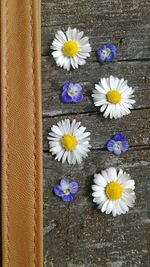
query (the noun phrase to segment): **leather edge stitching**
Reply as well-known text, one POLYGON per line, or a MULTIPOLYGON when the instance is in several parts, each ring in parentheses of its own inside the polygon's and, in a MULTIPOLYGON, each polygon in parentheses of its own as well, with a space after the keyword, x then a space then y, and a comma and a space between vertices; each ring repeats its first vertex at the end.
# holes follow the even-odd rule
POLYGON ((32 91, 33 109, 33 130, 34 148, 33 152, 34 162, 34 227, 34 260, 34 266, 36 266, 36 258, 37 260, 36 253, 36 247, 37 243, 36 240, 37 222, 37 190, 36 185, 37 187, 36 178, 36 166, 37 162, 36 157, 36 110, 35 99, 36 101, 35 92, 35 64, 34 59, 35 55, 34 48, 34 34, 33 25, 34 27, 33 18, 33 1, 35 0, 31 0, 30 3, 30 18, 31 36, 31 40, 32 58, 32 91))
POLYGON ((9 99, 8 92, 8 0, 6 0, 5 5, 6 16, 5 33, 6 51, 6 55, 5 72, 5 81, 6 99, 6 137, 6 220, 7 218, 6 227, 6 254, 8 266, 9 266, 10 260, 10 244, 9 227, 9 182, 8 178, 9 162, 9 146, 8 129, 8 108, 8 97, 9 99))

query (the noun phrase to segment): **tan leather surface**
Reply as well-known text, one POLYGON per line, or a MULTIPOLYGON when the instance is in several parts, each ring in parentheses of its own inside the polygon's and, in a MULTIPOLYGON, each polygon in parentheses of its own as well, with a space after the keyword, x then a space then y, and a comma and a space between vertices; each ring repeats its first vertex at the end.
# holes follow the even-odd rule
POLYGON ((40 59, 40 4, 38 0, 1 0, 1 7, 1 81, 1 111, 2 129, 1 133, 2 141, 2 245, 3 267, 39 267, 43 266, 43 246, 42 241, 43 237, 42 210, 42 149, 41 116, 40 59))

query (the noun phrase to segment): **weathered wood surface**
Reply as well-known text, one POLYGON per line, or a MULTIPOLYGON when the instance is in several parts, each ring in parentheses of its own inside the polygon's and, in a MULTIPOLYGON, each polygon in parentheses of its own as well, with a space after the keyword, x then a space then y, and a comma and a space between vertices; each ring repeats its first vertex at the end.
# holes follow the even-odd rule
POLYGON ((150 4, 148 0, 93 0, 89 1, 83 0, 42 0, 42 51, 43 123, 44 155, 44 239, 45 248, 44 252, 45 256, 44 267, 150 267, 149 249, 150 233, 150 214, 149 210, 150 202, 150 88, 150 18, 150 4), (110 166, 122 167, 131 174, 136 183, 136 205, 128 214, 114 218, 100 213, 92 202, 91 193, 92 174, 110 166), (55 162, 53 158, 48 151, 47 134, 53 124, 66 117, 75 118, 88 128, 91 133, 91 142, 92 148, 88 158, 80 166, 71 166, 55 162), (135 91, 136 104, 131 114, 119 120, 104 119, 94 106, 90 95, 95 83, 99 81, 99 77, 106 77, 111 74, 126 78, 135 91), (78 70, 67 72, 57 67, 51 55, 49 47, 57 30, 62 29, 66 30, 68 26, 76 27, 84 31, 89 36, 92 47, 92 53, 86 64, 78 70), (52 188, 59 180, 63 174, 79 182, 80 188, 75 201, 69 205, 62 202, 51 193, 52 188), (59 97, 61 85, 67 80, 80 81, 84 89, 84 101, 77 105, 65 105, 60 102, 59 97), (118 158, 105 151, 104 146, 107 140, 116 132, 123 132, 128 138, 130 145, 129 151, 118 158), (100 66, 95 57, 96 48, 107 41, 118 45, 118 62, 100 66))

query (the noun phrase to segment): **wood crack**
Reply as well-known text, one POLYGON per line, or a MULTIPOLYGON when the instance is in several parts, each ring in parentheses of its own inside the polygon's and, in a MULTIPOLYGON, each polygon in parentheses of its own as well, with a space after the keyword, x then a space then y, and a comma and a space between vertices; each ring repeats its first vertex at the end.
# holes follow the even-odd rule
MULTIPOLYGON (((138 151, 136 150, 141 151, 146 150, 150 150, 150 145, 136 145, 132 146, 132 144, 129 148, 129 151, 138 151)), ((106 151, 104 152, 108 152, 106 148, 105 147, 101 147, 97 148, 99 147, 95 148, 94 147, 90 149, 90 152, 102 151, 102 152, 106 151)), ((43 153, 50 155, 51 155, 51 154, 48 149, 43 149, 43 153)))
MULTIPOLYGON (((101 117, 102 115, 103 114, 98 111, 91 111, 75 112, 69 112, 58 114, 51 115, 50 112, 51 111, 43 111, 43 118, 54 118, 66 116, 79 115, 85 115, 90 116, 99 114, 101 117)), ((132 111, 132 112, 137 111, 146 110, 150 110, 150 107, 146 108, 134 108, 132 111)))

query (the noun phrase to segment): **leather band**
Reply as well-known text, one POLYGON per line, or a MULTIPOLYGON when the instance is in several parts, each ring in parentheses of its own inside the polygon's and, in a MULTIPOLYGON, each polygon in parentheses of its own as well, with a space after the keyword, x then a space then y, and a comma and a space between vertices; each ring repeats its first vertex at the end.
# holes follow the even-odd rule
POLYGON ((2 0, 1 3, 1 90, 1 118, 2 158, 2 245, 3 267, 43 267, 43 244, 42 203, 42 162, 41 157, 42 152, 41 115, 40 58, 40 4, 38 0, 2 0))

